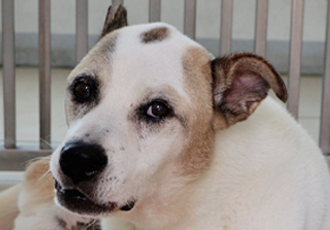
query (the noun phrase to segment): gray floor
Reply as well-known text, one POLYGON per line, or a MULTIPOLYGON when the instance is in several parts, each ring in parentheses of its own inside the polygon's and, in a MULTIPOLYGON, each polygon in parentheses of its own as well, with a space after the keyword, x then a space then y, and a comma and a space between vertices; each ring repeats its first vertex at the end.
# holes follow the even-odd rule
MULTIPOLYGON (((25 68, 21 67, 16 69, 16 93, 17 103, 16 107, 17 119, 17 135, 18 145, 30 145, 37 146, 39 141, 38 136, 39 128, 38 121, 39 117, 38 112, 39 107, 38 100, 38 69, 34 68, 25 68)), ((319 133, 321 104, 322 84, 322 76, 301 76, 301 88, 299 114, 299 121, 318 143, 319 133)), ((66 78, 71 69, 52 69, 52 87, 51 91, 52 105, 52 133, 51 131, 52 146, 55 147, 61 142, 67 130, 64 109, 64 102, 66 83, 66 78)), ((15 183, 22 178, 22 173, 0 172, 0 191, 2 183, 5 187, 9 184, 15 183)), ((0 145, 2 145, 4 137, 3 126, 3 101, 1 98, 0 103, 0 145)), ((3 88, 2 81, 2 70, 0 70, 0 95, 2 95, 3 88)))

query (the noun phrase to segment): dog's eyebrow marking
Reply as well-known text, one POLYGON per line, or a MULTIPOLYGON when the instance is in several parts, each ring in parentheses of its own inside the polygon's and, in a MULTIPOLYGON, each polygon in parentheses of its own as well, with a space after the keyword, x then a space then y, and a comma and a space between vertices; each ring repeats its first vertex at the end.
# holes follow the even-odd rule
POLYGON ((141 38, 142 42, 148 44, 146 43, 158 42, 162 41, 168 37, 169 36, 169 32, 168 28, 164 27, 158 27, 150 30, 141 34, 141 38))

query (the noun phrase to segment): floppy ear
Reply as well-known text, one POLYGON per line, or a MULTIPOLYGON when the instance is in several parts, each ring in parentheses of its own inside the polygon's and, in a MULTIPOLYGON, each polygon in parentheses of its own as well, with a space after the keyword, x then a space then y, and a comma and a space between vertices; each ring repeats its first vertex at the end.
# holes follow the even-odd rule
POLYGON ((119 5, 114 13, 114 9, 115 10, 111 5, 108 9, 108 11, 105 20, 101 36, 101 38, 107 34, 117 29, 127 26, 127 12, 125 8, 121 5, 119 5))
POLYGON ((274 91, 278 98, 285 102, 288 96, 285 85, 281 78, 272 65, 267 62, 264 58, 250 53, 237 53, 232 55, 214 59, 211 64, 213 79, 213 99, 215 114, 214 128, 221 129, 229 127, 237 122, 245 120, 252 114, 259 104, 267 95, 267 93, 270 88, 274 91))

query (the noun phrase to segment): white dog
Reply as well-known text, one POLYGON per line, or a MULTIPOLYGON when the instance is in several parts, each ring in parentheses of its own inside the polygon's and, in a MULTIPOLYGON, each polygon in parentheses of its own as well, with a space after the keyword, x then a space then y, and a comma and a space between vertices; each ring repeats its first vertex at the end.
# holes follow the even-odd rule
POLYGON ((90 218, 102 218, 102 229, 109 230, 309 230, 330 230, 330 178, 326 162, 317 146, 303 129, 280 104, 266 95, 270 88, 284 102, 287 98, 285 85, 273 67, 262 58, 252 54, 240 53, 213 60, 205 49, 167 24, 159 23, 126 27, 126 11, 120 6, 115 14, 108 13, 101 39, 69 76, 66 106, 69 131, 63 142, 51 157, 51 171, 56 181, 56 204, 70 211, 90 218))

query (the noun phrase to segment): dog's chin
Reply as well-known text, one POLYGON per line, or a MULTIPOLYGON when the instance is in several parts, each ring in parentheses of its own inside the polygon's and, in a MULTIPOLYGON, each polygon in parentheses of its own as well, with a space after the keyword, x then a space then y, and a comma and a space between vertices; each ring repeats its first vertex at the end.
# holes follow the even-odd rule
POLYGON ((132 210, 135 204, 135 201, 128 201, 126 205, 120 206, 115 202, 109 202, 105 204, 99 204, 93 201, 89 198, 81 191, 77 189, 68 189, 64 188, 55 180, 56 197, 59 205, 72 212, 80 215, 92 217, 97 218, 108 216, 114 211, 118 210, 123 211, 128 211, 132 210))

